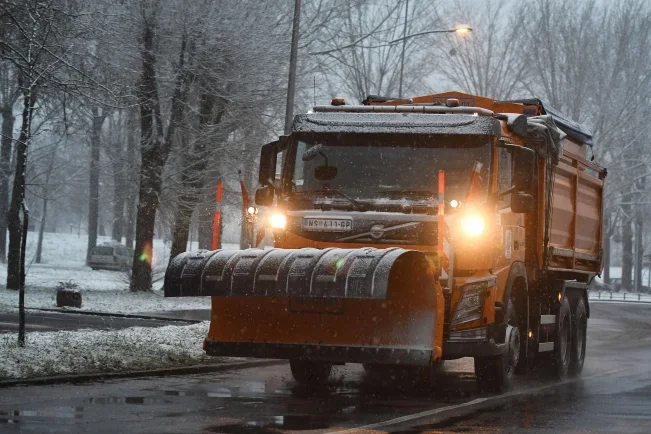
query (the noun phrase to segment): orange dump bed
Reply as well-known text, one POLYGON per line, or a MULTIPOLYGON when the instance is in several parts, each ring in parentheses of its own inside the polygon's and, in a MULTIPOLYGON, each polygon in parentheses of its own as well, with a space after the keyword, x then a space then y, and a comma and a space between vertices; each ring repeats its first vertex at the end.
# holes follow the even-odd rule
POLYGON ((602 266, 603 197, 605 170, 571 152, 565 150, 557 166, 555 167, 551 192, 551 210, 550 223, 547 231, 549 238, 546 257, 548 268, 553 269, 573 270, 600 273, 602 266))

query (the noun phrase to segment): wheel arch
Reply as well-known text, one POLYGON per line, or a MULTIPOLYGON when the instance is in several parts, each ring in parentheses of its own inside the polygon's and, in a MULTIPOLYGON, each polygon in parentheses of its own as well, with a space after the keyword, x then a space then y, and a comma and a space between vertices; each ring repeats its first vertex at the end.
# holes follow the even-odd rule
POLYGON ((589 319, 590 315, 590 309, 588 295, 588 285, 582 282, 567 281, 563 281, 561 293, 568 298, 572 312, 574 312, 577 304, 580 299, 583 299, 585 305, 586 311, 586 315, 589 319))

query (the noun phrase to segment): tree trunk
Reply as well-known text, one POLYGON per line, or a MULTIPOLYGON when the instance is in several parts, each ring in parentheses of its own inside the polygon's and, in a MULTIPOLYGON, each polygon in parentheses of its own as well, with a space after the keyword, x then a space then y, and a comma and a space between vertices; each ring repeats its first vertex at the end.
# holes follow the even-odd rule
POLYGON ((2 125, 2 139, 0 149, 0 262, 6 262, 7 232, 7 217, 9 202, 9 189, 10 173, 11 155, 13 135, 13 127, 15 119, 13 115, 12 106, 5 106, 2 111, 3 122, 2 125))
POLYGON ((119 166, 119 159, 118 163, 114 163, 114 193, 113 216, 112 235, 112 239, 118 242, 122 242, 124 223, 125 223, 124 218, 125 192, 126 188, 125 175, 123 170, 115 165, 119 166))
POLYGON ((92 112, 93 118, 91 136, 91 153, 89 173, 89 197, 88 220, 88 237, 86 261, 89 261, 93 250, 97 244, 99 217, 99 175, 100 153, 100 136, 102 125, 104 120, 104 116, 100 115, 98 107, 93 107, 92 112))
POLYGON ((212 246, 212 239, 214 220, 214 206, 210 207, 202 203, 199 208, 197 217, 198 227, 198 237, 199 249, 204 249, 211 250, 212 246))
MULTIPOLYGON (((632 288, 633 255, 633 232, 631 223, 630 221, 622 225, 622 269, 621 288, 628 291, 632 288)), ((625 215, 630 215, 630 205, 626 207, 629 209, 625 210, 625 215)))
POLYGON ((16 144, 16 166, 11 201, 7 217, 7 221, 9 233, 8 266, 7 264, 7 289, 11 289, 18 290, 20 286, 20 263, 22 231, 22 225, 20 216, 21 208, 25 195, 25 177, 28 147, 28 143, 31 138, 31 120, 36 97, 33 89, 29 89, 24 95, 23 100, 22 123, 19 138, 16 144))
POLYGON ((635 220, 635 271, 634 288, 636 292, 642 292, 642 278, 644 249, 643 240, 644 220, 644 216, 642 210, 638 210, 635 220))
POLYGON ((35 262, 40 264, 42 261, 42 247, 47 216, 47 207, 49 199, 49 185, 53 169, 59 141, 54 148, 49 161, 46 173, 44 185, 42 189, 43 200, 41 218, 37 246, 35 262))
POLYGON ((39 264, 42 262, 42 248, 44 235, 44 231, 46 222, 47 209, 48 201, 47 194, 45 194, 43 198, 42 210, 38 238, 36 254, 35 262, 39 264))
POLYGON ((603 275, 603 280, 605 284, 610 285, 611 283, 610 275, 611 253, 611 236, 609 226, 610 219, 606 216, 604 224, 606 228, 603 233, 604 233, 604 239, 603 246, 604 252, 603 275))
POLYGON ((136 186, 139 185, 139 179, 136 160, 137 162, 136 140, 134 130, 135 130, 134 113, 129 113, 129 119, 127 124, 133 127, 129 128, 127 140, 127 161, 132 165, 130 170, 124 177, 126 185, 125 189, 128 193, 126 199, 126 219, 123 231, 125 236, 125 243, 129 248, 133 248, 134 243, 136 212, 137 208, 136 197, 136 186))
MULTIPOLYGON (((160 186, 160 173, 156 174, 151 172, 147 174, 143 173, 141 180, 138 209, 136 221, 136 231, 135 248, 136 256, 133 261, 131 285, 130 286, 131 291, 147 291, 151 290, 152 280, 151 281, 152 269, 153 240, 156 210, 158 204, 158 193, 160 186)), ((143 168, 147 163, 143 154, 143 168)))

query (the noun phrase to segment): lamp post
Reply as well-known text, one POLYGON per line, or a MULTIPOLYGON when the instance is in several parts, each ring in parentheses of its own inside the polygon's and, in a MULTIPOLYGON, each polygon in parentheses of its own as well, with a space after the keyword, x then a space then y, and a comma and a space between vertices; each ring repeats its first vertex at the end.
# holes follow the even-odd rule
POLYGON ((461 25, 457 26, 453 29, 440 30, 436 30, 421 32, 406 36, 408 4, 408 0, 407 0, 405 13, 404 36, 400 38, 391 41, 386 45, 391 45, 402 41, 401 62, 400 66, 399 89, 399 98, 402 98, 403 82, 404 58, 407 39, 420 36, 437 33, 455 33, 459 35, 463 35, 472 32, 472 28, 467 25, 461 25))
POLYGON ((301 0, 295 0, 295 4, 293 20, 292 38, 291 45, 290 60, 288 84, 285 120, 284 129, 284 133, 288 134, 290 130, 293 117, 293 111, 295 96, 295 86, 296 76, 297 58, 299 34, 300 16, 301 0))

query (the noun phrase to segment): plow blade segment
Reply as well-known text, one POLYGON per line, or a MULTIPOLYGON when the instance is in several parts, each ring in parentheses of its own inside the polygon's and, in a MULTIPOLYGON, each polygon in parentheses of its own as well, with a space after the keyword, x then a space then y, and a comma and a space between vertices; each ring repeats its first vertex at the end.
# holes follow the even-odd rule
POLYGON ((422 254, 398 248, 382 249, 367 248, 357 249, 308 249, 268 249, 200 251, 178 255, 169 264, 165 277, 164 289, 166 297, 193 296, 278 296, 301 297, 376 299, 386 299, 390 272, 397 261, 427 261, 422 254))

